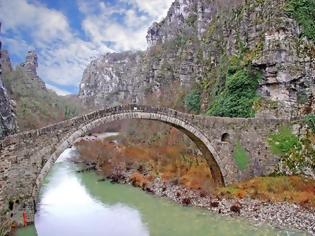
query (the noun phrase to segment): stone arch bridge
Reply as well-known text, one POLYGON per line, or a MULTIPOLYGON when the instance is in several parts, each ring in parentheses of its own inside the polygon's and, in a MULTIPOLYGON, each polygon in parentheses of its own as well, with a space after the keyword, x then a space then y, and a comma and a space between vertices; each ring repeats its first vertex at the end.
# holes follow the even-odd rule
POLYGON ((279 126, 289 122, 288 120, 272 119, 257 119, 227 118, 205 116, 182 113, 172 109, 138 105, 126 105, 100 110, 39 129, 25 132, 10 136, 0 141, 0 216, 4 218, 12 218, 18 222, 22 221, 21 213, 25 207, 31 220, 33 220, 37 196, 44 178, 60 154, 74 143, 76 139, 89 133, 92 129, 113 121, 131 119, 143 119, 164 122, 180 130, 188 136, 199 148, 208 162, 213 178, 217 185, 226 185, 255 176, 271 173, 278 159, 272 156, 267 147, 266 141, 269 134, 278 129, 279 126), (246 150, 250 157, 248 168, 241 171, 236 165, 233 154, 236 143, 240 143, 246 150))

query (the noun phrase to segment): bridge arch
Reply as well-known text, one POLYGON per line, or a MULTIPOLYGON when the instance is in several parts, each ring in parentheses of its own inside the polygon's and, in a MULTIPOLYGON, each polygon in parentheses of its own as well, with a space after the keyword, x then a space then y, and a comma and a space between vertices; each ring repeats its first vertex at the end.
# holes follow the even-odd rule
MULTIPOLYGON (((152 109, 148 110, 147 107, 141 106, 128 106, 128 109, 119 108, 112 112, 98 111, 99 114, 96 119, 86 122, 60 142, 53 153, 42 168, 36 180, 36 183, 33 189, 33 198, 37 199, 39 190, 45 177, 60 155, 65 149, 71 147, 77 139, 87 134, 93 129, 112 122, 115 121, 137 119, 157 121, 162 122, 176 128, 188 136, 196 145, 200 150, 207 161, 211 172, 213 181, 216 186, 224 186, 225 184, 224 177, 226 174, 224 169, 220 162, 219 156, 207 136, 195 125, 191 124, 188 119, 186 119, 179 115, 177 111, 163 108, 163 111, 152 109)), ((92 113, 86 116, 86 120, 90 120, 88 118, 92 113)), ((193 119, 192 115, 189 116, 193 119)))

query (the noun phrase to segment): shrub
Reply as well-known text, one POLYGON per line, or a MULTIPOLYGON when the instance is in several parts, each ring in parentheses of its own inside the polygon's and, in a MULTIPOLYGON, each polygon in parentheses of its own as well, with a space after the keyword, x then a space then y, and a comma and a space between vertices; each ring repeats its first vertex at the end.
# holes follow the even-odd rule
POLYGON ((269 145, 273 154, 280 156, 280 161, 274 174, 297 175, 304 175, 309 176, 315 178, 315 149, 313 143, 308 135, 299 137, 292 133, 290 129, 286 127, 282 127, 278 132, 271 135, 268 140, 269 145))
POLYGON ((186 95, 185 100, 185 105, 188 110, 194 112, 199 113, 200 109, 201 93, 199 90, 195 89, 186 95))
POLYGON ((255 113, 253 107, 254 102, 257 98, 256 91, 258 87, 261 76, 259 72, 250 68, 243 68, 238 70, 233 74, 228 76, 226 81, 224 87, 223 91, 217 96, 214 102, 210 107, 207 113, 209 115, 228 117, 253 117, 255 113))
POLYGON ((287 12, 302 26, 303 30, 303 34, 308 38, 314 41, 315 41, 315 9, 315 0, 289 0, 287 6, 287 12))
POLYGON ((315 114, 312 114, 305 116, 304 120, 308 126, 312 131, 314 134, 315 132, 315 114))
POLYGON ((272 134, 268 140, 268 143, 270 147, 273 154, 281 156, 284 156, 294 149, 300 149, 301 145, 297 136, 293 134, 291 130, 287 127, 281 127, 277 133, 272 134))
POLYGON ((241 171, 245 170, 248 166, 249 162, 249 155, 247 151, 243 148, 239 142, 238 142, 235 147, 234 150, 234 159, 237 166, 241 171))

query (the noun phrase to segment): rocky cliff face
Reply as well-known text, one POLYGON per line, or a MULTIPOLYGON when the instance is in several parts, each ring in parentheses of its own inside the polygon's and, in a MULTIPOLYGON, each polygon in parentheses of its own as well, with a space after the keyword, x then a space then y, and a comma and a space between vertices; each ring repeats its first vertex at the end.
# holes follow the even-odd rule
MULTIPOLYGON (((0 51, 1 53, 0 56, 1 61, 0 74, 0 138, 14 133, 18 130, 17 129, 16 119, 14 111, 15 106, 15 102, 8 97, 7 91, 3 84, 2 79, 2 72, 5 71, 12 71, 12 68, 10 60, 7 51, 0 51)), ((1 43, 0 45, 0 50, 1 50, 1 43)))
POLYGON ((224 1, 214 0, 175 0, 165 17, 160 23, 155 23, 149 28, 147 36, 148 50, 142 53, 136 53, 108 54, 92 62, 85 71, 81 84, 80 97, 86 103, 109 106, 118 103, 128 103, 132 102, 149 103, 148 94, 162 99, 165 95, 164 91, 176 81, 179 85, 174 91, 174 98, 179 87, 184 89, 197 88, 200 95, 200 110, 206 112, 222 92, 231 67, 251 67, 263 74, 256 91, 260 99, 255 104, 256 115, 264 115, 282 117, 293 117, 315 111, 315 47, 313 42, 302 35, 303 29, 285 10, 288 1, 282 0, 247 1, 237 0, 224 1), (110 59, 114 57, 123 57, 125 62, 110 59))
POLYGON ((99 107, 102 106, 107 106, 116 105, 122 103, 130 103, 135 102, 141 98, 137 96, 137 84, 139 81, 137 77, 139 73, 138 69, 142 58, 142 52, 125 52, 123 53, 117 53, 107 54, 91 62, 87 69, 84 71, 83 78, 80 85, 80 97, 84 102, 86 104, 92 104, 99 107))
MULTIPOLYGON (((4 68, 11 68, 9 69, 3 70, 2 81, 6 90, 6 95, 9 95, 16 102, 15 109, 16 119, 21 131, 43 127, 43 126, 73 117, 81 112, 81 106, 75 97, 67 96, 68 97, 59 96, 54 92, 46 88, 44 81, 37 75, 37 54, 33 51, 28 51, 26 57, 25 62, 20 65, 17 65, 15 69, 12 69, 7 51, 4 53, 5 57, 2 57, 4 68)), ((0 100, 1 104, 0 110, 4 108, 3 114, 8 114, 4 117, 10 117, 4 119, 10 128, 16 124, 12 120, 15 115, 9 115, 12 108, 6 105, 2 105, 2 103, 7 105, 8 99, 0 100)), ((0 99, 3 97, 0 93, 0 99)))
POLYGON ((37 55, 35 51, 28 51, 25 60, 25 62, 20 65, 20 67, 25 73, 27 75, 33 80, 37 82, 35 83, 38 83, 40 87, 41 88, 46 90, 46 86, 45 84, 38 75, 37 72, 38 63, 38 59, 37 55))

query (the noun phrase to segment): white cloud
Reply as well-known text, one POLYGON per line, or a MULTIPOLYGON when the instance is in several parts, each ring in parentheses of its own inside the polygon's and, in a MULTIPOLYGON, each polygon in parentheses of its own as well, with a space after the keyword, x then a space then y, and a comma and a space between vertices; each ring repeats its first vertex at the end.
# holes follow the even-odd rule
POLYGON ((99 44, 109 42, 112 44, 112 48, 116 51, 131 50, 141 50, 145 49, 147 45, 145 37, 149 26, 155 21, 159 20, 164 17, 173 0, 116 0, 116 2, 111 4, 94 0, 89 1, 77 0, 80 11, 86 16, 82 23, 82 28, 89 37, 92 42, 99 44), (119 16, 117 21, 115 17, 119 16))
POLYGON ((67 19, 62 13, 55 10, 49 9, 39 4, 31 4, 24 0, 12 0, 8 1, 4 0, 0 0, 0 18, 3 23, 3 31, 11 30, 15 33, 26 32, 26 31, 30 34, 32 38, 36 39, 35 44, 53 41, 60 38, 67 39, 71 36, 70 29, 68 24, 67 19))
POLYGON ((11 1, 0 0, 0 17, 5 35, 3 39, 4 47, 8 48, 11 55, 25 55, 28 50, 35 49, 38 54, 39 62, 38 74, 46 82, 56 84, 61 86, 65 85, 70 86, 78 86, 84 69, 91 59, 106 52, 113 51, 104 44, 95 44, 81 39, 75 35, 70 27, 66 17, 62 13, 55 10, 51 10, 44 6, 37 3, 30 3, 25 0, 9 0, 11 1), (25 35, 30 38, 29 43, 24 40, 25 35))
POLYGON ((63 96, 71 94, 67 91, 61 89, 55 86, 48 84, 46 84, 46 86, 47 88, 52 90, 56 92, 58 95, 63 96))
MULTIPOLYGON (((83 19, 81 23, 82 30, 86 35, 85 39, 81 38, 79 34, 75 33, 78 29, 72 29, 69 24, 67 17, 60 11, 51 9, 35 0, 30 1, 24 0, 0 0, 0 19, 2 23, 4 35, 3 39, 4 43, 4 47, 8 48, 11 54, 19 55, 24 54, 30 49, 35 49, 38 54, 39 62, 39 66, 38 71, 41 78, 49 84, 58 85, 59 88, 63 86, 78 86, 84 69, 91 59, 107 52, 129 50, 146 49, 146 41, 145 37, 148 28, 152 22, 157 20, 164 16, 172 1, 173 0, 117 0, 111 3, 97 0, 77 0, 77 6, 83 15, 83 19)), ((49 86, 56 91, 60 92, 55 86, 49 86)))
POLYGON ((132 5, 133 7, 138 9, 146 13, 157 20, 161 20, 161 18, 165 16, 171 4, 174 0, 149 0, 151 1, 145 0, 121 0, 128 3, 132 5))

